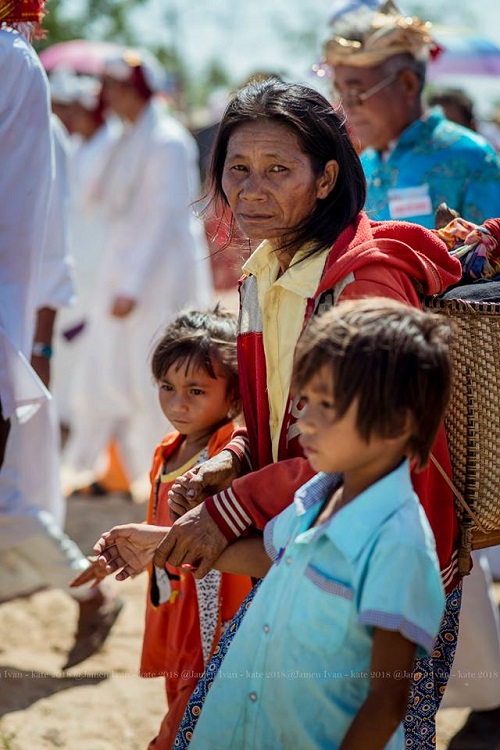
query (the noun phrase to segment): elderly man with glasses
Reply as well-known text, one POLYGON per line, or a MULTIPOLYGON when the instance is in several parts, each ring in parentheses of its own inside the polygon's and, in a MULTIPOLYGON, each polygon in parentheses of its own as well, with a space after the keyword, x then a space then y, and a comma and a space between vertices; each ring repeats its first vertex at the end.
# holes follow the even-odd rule
POLYGON ((433 228, 435 210, 441 202, 445 202, 463 217, 480 225, 484 219, 500 214, 500 165, 494 149, 482 138, 445 119, 440 110, 425 111, 422 97, 428 59, 439 51, 430 33, 430 24, 402 15, 392 1, 388 0, 376 11, 370 10, 366 4, 353 11, 337 14, 331 21, 333 33, 325 45, 324 62, 332 69, 335 94, 346 113, 353 138, 362 151, 361 158, 368 184, 367 210, 371 218, 383 220, 392 218, 412 221, 433 228))

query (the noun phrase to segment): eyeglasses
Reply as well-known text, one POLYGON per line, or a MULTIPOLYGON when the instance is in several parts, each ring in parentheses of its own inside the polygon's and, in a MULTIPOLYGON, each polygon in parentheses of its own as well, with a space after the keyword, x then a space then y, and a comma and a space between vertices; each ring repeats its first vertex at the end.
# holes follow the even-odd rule
POLYGON ((371 97, 393 83, 397 78, 400 73, 392 73, 365 91, 361 91, 355 87, 348 88, 343 93, 334 87, 333 93, 336 98, 336 100, 350 107, 359 107, 363 106, 364 102, 371 97))

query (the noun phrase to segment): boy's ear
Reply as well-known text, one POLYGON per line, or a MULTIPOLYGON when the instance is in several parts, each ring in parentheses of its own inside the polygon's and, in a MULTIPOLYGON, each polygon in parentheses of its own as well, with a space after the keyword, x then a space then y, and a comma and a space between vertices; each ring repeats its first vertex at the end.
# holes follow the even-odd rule
POLYGON ((414 462, 418 463, 415 452, 414 437, 415 432, 414 427, 414 417, 407 411, 400 431, 395 439, 397 440, 401 440, 403 444, 404 454, 412 464, 414 462))
POLYGON ((414 419, 410 412, 406 411, 405 417, 402 429, 401 434, 406 434, 408 438, 409 438, 414 430, 414 419))
POLYGON ((414 433, 414 423, 412 415, 407 411, 404 419, 395 431, 385 439, 394 446, 398 443, 400 443, 406 456, 411 460, 415 457, 412 451, 412 437, 414 433))
POLYGON ((404 419, 399 422, 393 429, 392 433, 386 438, 389 440, 399 440, 402 438, 410 438, 413 432, 414 422, 412 415, 407 411, 406 412, 404 419))

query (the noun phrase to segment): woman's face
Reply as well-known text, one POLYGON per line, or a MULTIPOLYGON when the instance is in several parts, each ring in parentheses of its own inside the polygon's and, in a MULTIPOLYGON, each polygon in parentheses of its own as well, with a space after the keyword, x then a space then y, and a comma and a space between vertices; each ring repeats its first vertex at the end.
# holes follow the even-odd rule
POLYGON ((230 137, 223 171, 222 186, 235 219, 242 231, 249 239, 259 241, 264 239, 275 240, 288 235, 290 230, 309 216, 315 206, 317 199, 326 197, 333 187, 338 171, 337 161, 328 162, 323 173, 318 176, 314 171, 309 156, 303 153, 294 130, 283 124, 269 120, 262 120, 237 126, 230 137))

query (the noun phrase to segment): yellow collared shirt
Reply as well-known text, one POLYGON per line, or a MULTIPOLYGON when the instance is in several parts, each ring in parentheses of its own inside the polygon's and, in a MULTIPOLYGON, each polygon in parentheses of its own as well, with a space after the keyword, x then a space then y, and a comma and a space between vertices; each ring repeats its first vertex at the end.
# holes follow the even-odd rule
POLYGON ((328 248, 305 258, 310 249, 307 245, 301 248, 294 256, 288 269, 278 278, 280 266, 276 252, 268 241, 263 241, 243 266, 243 272, 254 276, 257 283, 259 305, 262 318, 263 340, 266 363, 266 371, 273 459, 277 461, 279 439, 290 388, 294 351, 303 326, 307 299, 314 296, 320 281, 328 254, 328 248))

